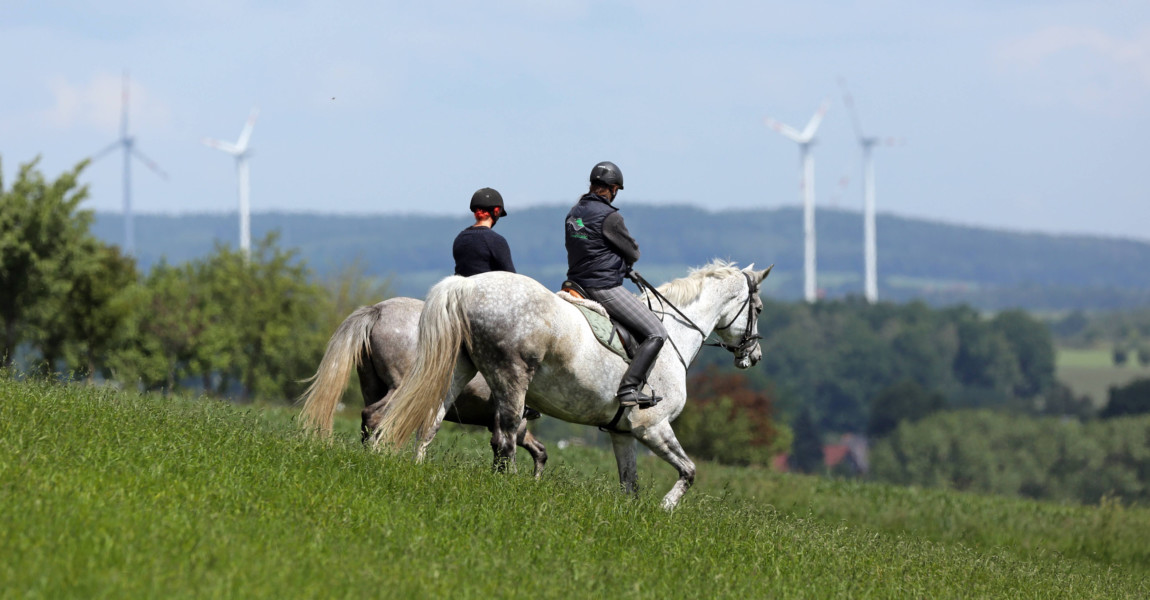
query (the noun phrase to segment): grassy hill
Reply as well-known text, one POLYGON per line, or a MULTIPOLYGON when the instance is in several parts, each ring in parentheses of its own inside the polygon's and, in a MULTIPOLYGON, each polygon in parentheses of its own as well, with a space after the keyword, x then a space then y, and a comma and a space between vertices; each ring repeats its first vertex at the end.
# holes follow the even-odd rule
POLYGON ((1150 568, 1150 511, 1140 508, 1063 506, 1018 500, 825 480, 701 464, 699 483, 673 515, 656 507, 673 474, 649 457, 639 465, 646 491, 635 501, 615 491, 613 459, 595 449, 550 447, 552 459, 545 479, 488 473, 489 453, 483 436, 459 432, 437 441, 428 464, 415 465, 406 457, 366 452, 355 441, 351 421, 332 444, 306 439, 293 429, 289 412, 243 409, 210 400, 182 401, 88 387, 22 381, 0 378, 0 563, 0 597, 488 597, 561 598, 580 597, 1013 597, 1146 598, 1150 568))
MULTIPOLYGON (((984 229, 883 215, 878 218, 881 297, 893 300, 921 298, 933 303, 967 302, 987 308, 1018 306, 1035 309, 1115 308, 1150 304, 1150 242, 1085 236, 1059 236, 984 229)), ((777 263, 766 291, 776 298, 800 298, 802 264, 801 211, 797 209, 707 211, 687 206, 625 205, 622 211, 644 254, 639 267, 651 281, 670 279, 717 256, 742 262, 777 263)), ((423 297, 428 286, 452 271, 451 243, 457 232, 471 223, 465 214, 459 217, 258 213, 252 217, 253 237, 278 229, 283 245, 296 248, 314 269, 325 273, 358 260, 370 276, 393 277, 398 293, 423 297)), ((171 263, 207 254, 217 239, 233 245, 238 236, 235 216, 221 214, 141 215, 137 221, 139 259, 145 267, 165 257, 171 263)), ((568 205, 522 208, 500 222, 497 229, 509 240, 518 270, 556 287, 566 271, 561 225, 568 205)), ((820 286, 829 297, 862 294, 862 227, 859 213, 821 209, 818 216, 820 286)), ((93 229, 99 237, 118 244, 123 236, 119 214, 99 213, 93 229)))

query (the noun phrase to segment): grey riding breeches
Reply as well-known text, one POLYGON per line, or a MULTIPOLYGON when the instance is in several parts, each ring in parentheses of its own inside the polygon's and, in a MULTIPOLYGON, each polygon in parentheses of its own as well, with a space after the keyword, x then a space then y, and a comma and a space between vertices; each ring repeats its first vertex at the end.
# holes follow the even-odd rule
POLYGON ((658 337, 666 340, 668 336, 661 322, 641 300, 621 286, 611 288, 591 289, 586 290, 590 299, 600 303, 613 318, 617 320, 637 337, 640 343, 652 337, 658 337))

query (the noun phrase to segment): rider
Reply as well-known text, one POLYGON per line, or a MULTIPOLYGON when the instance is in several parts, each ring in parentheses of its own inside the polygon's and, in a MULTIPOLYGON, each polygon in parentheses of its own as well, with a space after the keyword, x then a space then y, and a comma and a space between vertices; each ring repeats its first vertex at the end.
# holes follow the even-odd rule
POLYGON ((565 221, 565 241, 569 268, 566 277, 585 289, 590 299, 600 303, 612 317, 634 334, 640 343, 616 393, 621 406, 638 406, 643 409, 655 405, 660 398, 645 394, 641 389, 668 335, 659 319, 633 295, 622 287, 624 277, 630 275, 632 266, 640 257, 639 247, 629 233, 617 208, 611 204, 619 191, 623 189, 623 175, 615 163, 604 161, 595 165, 590 175, 590 189, 570 210, 565 221))
MULTIPOLYGON (((455 262, 455 274, 467 277, 491 271, 499 271, 516 272, 506 240, 492 229, 497 221, 507 214, 502 197, 499 192, 491 188, 482 188, 474 193, 471 200, 470 208, 476 220, 475 224, 461 231, 454 240, 452 251, 455 262)), ((531 420, 540 418, 541 414, 528 406, 524 408, 524 418, 531 420)))
POLYGON ((471 200, 470 208, 476 220, 475 224, 461 231, 454 240, 452 251, 455 262, 455 274, 467 277, 490 271, 499 271, 516 272, 506 240, 492 229, 496 222, 502 217, 507 215, 502 198, 498 191, 491 188, 482 188, 474 193, 471 200))

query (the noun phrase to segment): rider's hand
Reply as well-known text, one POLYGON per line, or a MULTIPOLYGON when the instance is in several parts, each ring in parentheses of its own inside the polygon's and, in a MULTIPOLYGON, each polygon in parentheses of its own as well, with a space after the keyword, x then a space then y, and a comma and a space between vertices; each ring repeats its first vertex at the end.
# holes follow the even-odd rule
POLYGON ((632 280, 635 284, 640 284, 640 276, 638 272, 632 269, 629 269, 626 275, 626 277, 632 280))

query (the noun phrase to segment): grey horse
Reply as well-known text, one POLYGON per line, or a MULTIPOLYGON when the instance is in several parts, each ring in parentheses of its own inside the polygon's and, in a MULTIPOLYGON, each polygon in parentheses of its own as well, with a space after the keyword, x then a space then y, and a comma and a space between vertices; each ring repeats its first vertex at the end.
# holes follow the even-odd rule
POLYGON ((626 366, 624 360, 600 345, 577 307, 526 276, 495 271, 467 278, 451 276, 432 287, 419 322, 418 356, 407 378, 394 393, 375 432, 375 444, 402 445, 414 433, 424 440, 432 438, 461 388, 479 371, 488 383, 496 413, 491 442, 496 454, 495 469, 514 464, 514 433, 520 429, 524 404, 567 422, 609 427, 622 487, 629 494, 637 490, 636 459, 633 442, 635 438, 677 469, 680 478, 662 500, 664 509, 673 509, 693 482, 696 468, 678 442, 670 425, 686 404, 686 370, 712 331, 721 339, 739 368, 749 368, 761 358, 756 322, 763 306, 758 289, 770 270, 740 269, 729 262, 716 261, 657 289, 678 311, 651 297, 652 305, 662 314, 669 336, 647 381, 664 400, 650 409, 628 408, 621 412, 614 393, 626 366))
MULTIPOLYGON (((366 443, 378 423, 383 410, 415 360, 418 318, 424 303, 414 298, 396 297, 373 305, 359 308, 346 318, 330 339, 317 372, 308 380, 312 383, 300 399, 304 405, 299 418, 304 427, 330 435, 333 424, 333 416, 342 396, 352 367, 356 367, 365 407, 361 415, 361 433, 366 443)), ((490 390, 481 375, 475 375, 462 389, 445 418, 458 423, 483 426, 493 431, 496 407, 490 402, 490 390)), ((540 476, 547 460, 546 448, 527 429, 524 420, 514 434, 517 444, 527 450, 534 460, 536 477, 540 476)), ((419 447, 421 455, 431 440, 428 436, 419 447)))

